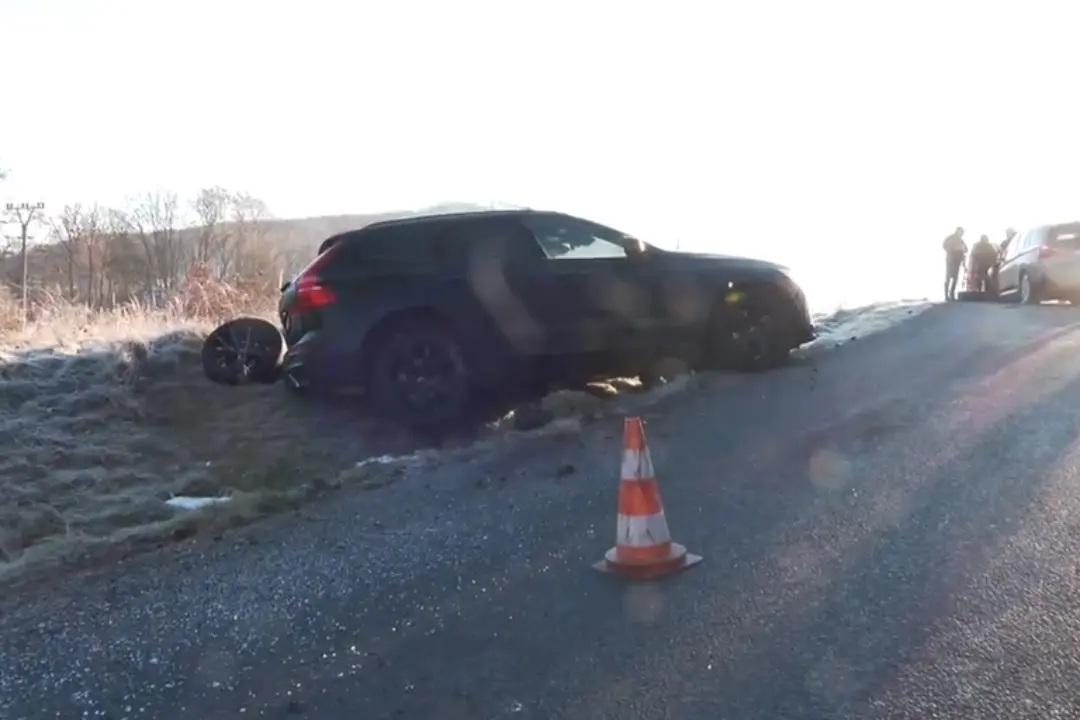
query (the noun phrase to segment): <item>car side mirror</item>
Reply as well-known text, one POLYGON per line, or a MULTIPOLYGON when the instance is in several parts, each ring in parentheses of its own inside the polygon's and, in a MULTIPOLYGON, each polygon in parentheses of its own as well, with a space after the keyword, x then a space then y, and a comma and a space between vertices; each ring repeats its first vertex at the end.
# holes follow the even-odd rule
POLYGON ((627 256, 631 258, 644 259, 648 255, 645 244, 642 241, 634 239, 629 242, 627 248, 627 256))

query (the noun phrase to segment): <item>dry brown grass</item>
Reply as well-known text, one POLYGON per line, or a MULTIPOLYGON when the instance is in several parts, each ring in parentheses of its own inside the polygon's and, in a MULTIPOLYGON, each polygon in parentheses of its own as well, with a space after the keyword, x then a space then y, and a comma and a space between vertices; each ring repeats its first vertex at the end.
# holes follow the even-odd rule
MULTIPOLYGON (((38 305, 32 322, 23 328, 16 303, 0 298, 0 582, 31 577, 100 553, 148 546, 195 535, 216 536, 226 528, 299 503, 324 490, 347 484, 373 488, 394 480, 400 466, 357 462, 375 455, 402 455, 414 452, 425 440, 372 422, 350 408, 296 401, 279 386, 222 387, 212 384, 202 376, 199 354, 205 334, 221 321, 241 314, 269 316, 272 305, 258 296, 196 275, 179 288, 166 308, 131 305, 103 313, 60 302, 38 305), (196 511, 172 509, 165 501, 174 496, 231 497, 227 503, 196 511)), ((578 432, 583 419, 599 414, 612 402, 594 394, 562 392, 538 404, 547 432, 578 432)), ((478 450, 521 436, 521 424, 510 415, 482 430, 488 441, 470 446, 470 437, 444 444, 443 453, 478 450)))

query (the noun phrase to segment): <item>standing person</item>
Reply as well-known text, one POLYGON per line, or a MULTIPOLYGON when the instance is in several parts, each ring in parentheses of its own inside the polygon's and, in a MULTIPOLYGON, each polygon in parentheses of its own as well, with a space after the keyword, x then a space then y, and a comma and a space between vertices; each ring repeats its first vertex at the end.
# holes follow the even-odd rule
POLYGON ((970 263, 972 267, 970 269, 976 285, 975 289, 982 294, 993 294, 992 281, 992 273, 997 261, 997 248, 992 244, 987 235, 983 234, 972 248, 970 263))
POLYGON ((965 262, 968 249, 963 237, 964 229, 958 226, 954 232, 944 239, 942 246, 946 254, 945 298, 948 301, 955 300, 956 287, 960 271, 965 262))
POLYGON ((1005 230, 1005 238, 998 248, 998 260, 999 262, 1003 260, 1007 252, 1010 245, 1014 240, 1017 234, 1016 230, 1010 227, 1005 230))

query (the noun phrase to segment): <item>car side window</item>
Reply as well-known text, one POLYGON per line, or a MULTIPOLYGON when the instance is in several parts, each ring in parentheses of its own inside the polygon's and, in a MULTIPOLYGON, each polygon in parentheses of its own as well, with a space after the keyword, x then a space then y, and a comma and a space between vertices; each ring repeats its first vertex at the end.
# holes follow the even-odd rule
POLYGON ((522 222, 533 234, 547 258, 555 260, 617 258, 627 258, 626 248, 604 228, 567 217, 536 215, 523 217, 522 222))
POLYGON ((1007 249, 1005 260, 1012 260, 1019 256, 1024 251, 1028 237, 1028 232, 1020 232, 1011 240, 1007 249))
POLYGON ((453 222, 444 229, 442 239, 454 264, 459 266, 470 267, 479 262, 510 266, 534 265, 544 261, 544 255, 530 233, 518 223, 506 218, 492 217, 453 222))
POLYGON ((1040 227, 1028 233, 1025 245, 1025 250, 1028 250, 1036 248, 1044 244, 1048 236, 1048 228, 1044 227, 1040 227))

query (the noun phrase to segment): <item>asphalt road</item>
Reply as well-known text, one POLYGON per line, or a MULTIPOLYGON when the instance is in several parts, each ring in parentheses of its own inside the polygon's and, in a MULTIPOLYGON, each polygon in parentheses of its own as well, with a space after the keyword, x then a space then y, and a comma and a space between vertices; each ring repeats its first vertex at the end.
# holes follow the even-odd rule
POLYGON ((123 566, 0 600, 0 718, 207 718, 211 717, 645 719, 1080 718, 1080 311, 1063 307, 939 306, 898 327, 775 374, 743 378, 657 406, 646 414, 646 428, 674 538, 706 558, 698 567, 654 585, 630 585, 589 569, 613 542, 620 425, 617 418, 594 426, 581 437, 545 439, 413 477, 374 493, 340 493, 302 512, 266 522, 248 531, 127 562, 123 566))

